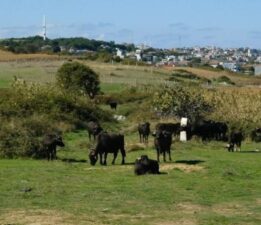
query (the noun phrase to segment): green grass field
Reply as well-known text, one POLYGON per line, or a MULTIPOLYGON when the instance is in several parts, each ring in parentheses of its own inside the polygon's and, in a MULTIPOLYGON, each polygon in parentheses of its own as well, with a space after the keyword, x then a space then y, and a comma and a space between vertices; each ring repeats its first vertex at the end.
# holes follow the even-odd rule
MULTIPOLYGON (((59 160, 54 162, 21 159, 13 160, 0 160, 0 224, 110 224, 145 224, 225 224, 229 225, 234 224, 261 224, 260 212, 261 208, 261 153, 253 151, 261 146, 245 142, 240 153, 228 153, 224 148, 224 143, 215 142, 207 144, 194 141, 186 143, 175 142, 172 148, 173 161, 159 164, 162 175, 135 176, 132 164, 136 158, 142 154, 147 154, 152 158, 156 158, 156 154, 152 146, 152 137, 150 141, 150 145, 143 150, 127 152, 127 165, 120 165, 121 156, 119 155, 115 166, 111 166, 111 155, 108 161, 108 166, 91 166, 88 162, 88 141, 86 132, 67 134, 65 138, 66 148, 58 150, 59 160)), ((131 134, 126 137, 126 150, 130 149, 131 144, 138 142, 137 134, 131 134)))

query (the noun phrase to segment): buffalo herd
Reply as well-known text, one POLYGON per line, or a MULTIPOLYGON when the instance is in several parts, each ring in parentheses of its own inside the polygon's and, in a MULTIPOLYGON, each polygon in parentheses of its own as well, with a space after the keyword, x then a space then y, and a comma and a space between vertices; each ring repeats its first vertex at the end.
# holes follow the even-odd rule
MULTIPOLYGON (((192 125, 182 126, 178 123, 160 123, 156 124, 154 132, 151 132, 150 123, 148 122, 138 124, 137 130, 139 135, 139 140, 141 143, 148 144, 150 135, 154 136, 154 145, 157 155, 157 160, 149 159, 148 155, 143 155, 134 162, 134 171, 136 175, 148 174, 160 174, 159 169, 160 156, 163 155, 163 161, 166 162, 166 155, 168 155, 168 160, 171 161, 171 147, 173 140, 171 139, 178 137, 181 131, 186 131, 188 139, 195 137, 200 138, 203 142, 212 140, 229 142, 226 146, 229 152, 240 151, 241 143, 244 138, 243 132, 235 129, 228 130, 228 126, 226 123, 207 120, 192 125)), ((92 136, 96 144, 91 149, 89 155, 90 164, 94 166, 99 159, 100 165, 107 165, 107 156, 109 153, 113 154, 112 164, 115 164, 115 161, 120 150, 122 159, 121 164, 125 164, 126 153, 125 148, 124 135, 109 133, 103 130, 103 129, 97 121, 89 121, 86 126, 90 142, 92 136)), ((45 153, 45 157, 49 160, 57 159, 56 152, 56 146, 64 147, 64 144, 61 136, 54 134, 48 134, 43 138, 42 145, 45 153)), ((257 128, 252 133, 252 139, 256 138, 261 138, 261 129, 257 128)))

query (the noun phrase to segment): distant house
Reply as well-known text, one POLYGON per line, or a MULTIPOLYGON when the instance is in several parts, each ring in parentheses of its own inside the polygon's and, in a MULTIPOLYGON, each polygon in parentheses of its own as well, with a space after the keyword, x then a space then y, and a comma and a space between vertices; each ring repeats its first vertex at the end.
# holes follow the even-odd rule
POLYGON ((137 49, 135 54, 136 58, 137 61, 141 61, 142 57, 142 50, 138 49, 137 49))
POLYGON ((117 49, 116 56, 119 57, 120 59, 124 59, 125 55, 123 51, 122 50, 117 48, 116 51, 117 49))
POLYGON ((65 46, 60 46, 60 48, 61 52, 65 52, 67 50, 65 46))
POLYGON ((255 67, 254 65, 254 69, 255 73, 254 71, 255 76, 261 76, 261 65, 256 65, 255 67))
POLYGON ((69 53, 75 53, 76 51, 76 49, 72 47, 69 49, 69 53))
POLYGON ((239 65, 238 67, 237 63, 224 63, 222 64, 223 68, 224 68, 234 72, 238 72, 239 70, 239 65))
POLYGON ((44 51, 48 51, 52 50, 52 46, 48 45, 45 45, 41 47, 41 50, 44 51))

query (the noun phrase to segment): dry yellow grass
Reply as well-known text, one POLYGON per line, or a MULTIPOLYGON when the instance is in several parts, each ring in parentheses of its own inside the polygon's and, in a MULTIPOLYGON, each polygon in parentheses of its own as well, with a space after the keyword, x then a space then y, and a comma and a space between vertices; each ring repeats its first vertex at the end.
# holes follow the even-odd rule
POLYGON ((258 77, 243 75, 241 75, 226 71, 213 71, 205 69, 198 68, 184 67, 176 67, 172 70, 178 70, 182 69, 195 74, 200 77, 203 77, 208 79, 212 79, 217 78, 222 76, 226 76, 230 78, 232 81, 238 85, 261 85, 261 79, 258 77))
POLYGON ((0 62, 18 61, 23 60, 38 60, 55 59, 59 59, 59 56, 57 55, 39 54, 16 54, 9 52, 1 50, 0 51, 0 62))

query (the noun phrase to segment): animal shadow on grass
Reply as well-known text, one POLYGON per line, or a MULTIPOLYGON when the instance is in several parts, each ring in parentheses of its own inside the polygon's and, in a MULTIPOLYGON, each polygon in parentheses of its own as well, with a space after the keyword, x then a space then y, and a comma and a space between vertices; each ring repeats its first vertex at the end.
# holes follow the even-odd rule
POLYGON ((261 151, 257 150, 252 150, 250 151, 238 151, 233 153, 261 153, 261 151))
POLYGON ((205 162, 206 161, 200 160, 176 160, 175 163, 182 163, 190 165, 197 165, 197 164, 205 162))
POLYGON ((62 162, 75 163, 86 163, 87 161, 88 160, 80 159, 81 160, 70 158, 62 158, 60 159, 62 162))
POLYGON ((118 167, 125 166, 133 166, 136 164, 133 162, 127 162, 126 164, 126 162, 123 164, 119 163, 115 163, 114 165, 110 163, 106 163, 108 164, 106 165, 115 166, 113 167, 118 166, 116 167, 120 166, 118 167))

